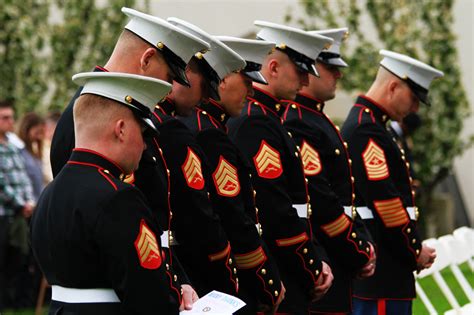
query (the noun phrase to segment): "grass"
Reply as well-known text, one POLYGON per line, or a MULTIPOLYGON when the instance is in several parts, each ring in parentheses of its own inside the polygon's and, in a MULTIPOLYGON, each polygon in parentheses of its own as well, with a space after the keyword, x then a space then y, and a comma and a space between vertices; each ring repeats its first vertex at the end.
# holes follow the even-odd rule
MULTIPOLYGON (((432 277, 427 277, 420 280, 420 284, 437 311, 440 315, 451 308, 448 302, 440 290, 432 277)), ((446 268, 441 273, 443 277, 452 291, 460 305, 467 304, 469 301, 456 280, 450 269, 446 268)), ((420 299, 416 299, 413 304, 413 315, 427 315, 429 314, 427 310, 420 299)), ((472 287, 474 287, 474 274, 466 263, 460 266, 461 270, 472 287)), ((34 315, 34 310, 28 309, 23 310, 6 311, 1 314, 0 315, 34 315)), ((42 314, 47 314, 47 308, 45 308, 42 314)))

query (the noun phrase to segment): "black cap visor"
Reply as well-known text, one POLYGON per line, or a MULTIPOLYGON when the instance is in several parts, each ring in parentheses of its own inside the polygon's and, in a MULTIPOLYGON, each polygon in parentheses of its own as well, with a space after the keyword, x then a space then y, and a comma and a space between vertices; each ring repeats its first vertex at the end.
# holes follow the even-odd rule
POLYGON ((146 128, 144 132, 143 133, 144 136, 155 136, 159 135, 159 133, 153 123, 151 119, 151 112, 148 107, 147 107, 136 100, 132 98, 131 97, 131 101, 129 101, 125 100, 125 104, 131 109, 137 119, 143 123, 143 124, 146 128))
POLYGON ((263 84, 268 85, 268 83, 260 71, 262 66, 261 64, 256 63, 249 61, 246 60, 246 66, 241 72, 248 77, 254 82, 263 84))
POLYGON ((319 77, 319 74, 316 69, 315 64, 315 60, 312 59, 288 47, 283 48, 285 49, 279 48, 276 49, 286 54, 298 68, 300 71, 319 77))
POLYGON ((173 80, 182 85, 189 87, 190 85, 186 75, 186 67, 187 63, 185 62, 171 50, 165 46, 161 48, 157 48, 159 52, 163 55, 164 58, 171 70, 174 75, 173 80))
POLYGON ((324 64, 340 67, 348 67, 348 64, 341 58, 339 54, 332 53, 328 52, 321 52, 317 59, 320 62, 324 64))
POLYGON ((207 84, 209 97, 219 102, 220 98, 218 91, 218 88, 221 80, 220 79, 218 75, 215 71, 209 64, 207 61, 202 58, 201 59, 194 57, 197 62, 199 69, 200 73, 201 72, 205 79, 207 84))

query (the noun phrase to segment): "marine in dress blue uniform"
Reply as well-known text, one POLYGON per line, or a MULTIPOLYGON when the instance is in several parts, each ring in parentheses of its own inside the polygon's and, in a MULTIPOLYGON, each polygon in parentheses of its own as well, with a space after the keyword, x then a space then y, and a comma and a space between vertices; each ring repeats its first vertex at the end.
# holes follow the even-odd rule
POLYGON ((150 107, 171 89, 171 85, 163 81, 140 76, 120 73, 103 73, 91 72, 74 75, 73 80, 84 87, 77 106, 82 108, 82 118, 77 118, 81 128, 76 137, 84 147, 75 149, 67 164, 41 195, 31 223, 31 241, 33 252, 48 282, 52 287, 52 301, 49 314, 149 314, 159 309, 165 314, 178 314, 179 302, 169 282, 160 239, 161 229, 144 196, 137 188, 120 180, 123 175, 133 171, 137 166, 144 144, 140 129, 154 131, 150 118, 150 107), (113 119, 109 124, 98 121, 84 114, 87 109, 96 114, 101 112, 112 113, 113 119), (84 140, 93 129, 95 133, 99 127, 105 132, 92 139, 84 140), (112 110, 125 105, 130 111, 127 116, 121 110, 119 118, 112 110), (110 143, 107 149, 99 146, 104 141, 110 143), (96 103, 87 103, 86 97, 90 102, 91 96, 96 103))
POLYGON ((281 277, 286 289, 285 297, 278 311, 296 314, 306 314, 310 301, 315 298, 315 290, 323 279, 322 272, 323 264, 318 256, 312 233, 310 220, 311 212, 306 182, 297 146, 282 125, 280 114, 283 109, 278 98, 294 98, 298 89, 307 81, 308 73, 317 74, 313 64, 319 52, 315 47, 323 47, 330 44, 332 40, 323 36, 310 35, 301 30, 263 21, 255 21, 256 25, 262 27, 256 38, 278 43, 277 49, 265 59, 262 68, 262 73, 269 85, 254 85, 254 95, 249 97, 240 117, 228 120, 229 136, 241 151, 251 166, 252 184, 256 192, 256 202, 259 217, 263 230, 263 238, 277 261, 281 277), (298 82, 289 82, 292 86, 286 86, 290 76, 295 78, 298 82), (272 71, 281 65, 282 69, 279 75, 272 71), (272 95, 269 91, 281 88, 277 95, 272 95), (283 71, 283 65, 289 66, 283 71))
POLYGON ((343 138, 348 142, 356 188, 356 205, 366 205, 360 213, 375 240, 377 248, 377 266, 374 276, 362 281, 356 281, 354 287, 354 314, 411 314, 411 301, 415 296, 415 284, 413 272, 431 266, 435 258, 434 250, 421 243, 416 224, 419 213, 415 203, 415 193, 412 187, 412 180, 404 150, 400 148, 388 130, 390 119, 399 120, 410 113, 418 110, 419 102, 429 103, 427 95, 432 80, 443 75, 441 71, 407 56, 393 52, 382 50, 383 59, 376 79, 367 94, 359 96, 349 113, 342 129, 343 138))

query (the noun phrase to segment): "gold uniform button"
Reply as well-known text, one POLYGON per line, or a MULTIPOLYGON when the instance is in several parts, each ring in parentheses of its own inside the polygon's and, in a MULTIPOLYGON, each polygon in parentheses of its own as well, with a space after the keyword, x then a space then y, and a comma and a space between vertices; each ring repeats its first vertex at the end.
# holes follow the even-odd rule
POLYGON ((291 104, 291 108, 295 109, 298 107, 294 104, 291 104))
POLYGON ((320 111, 321 110, 321 106, 319 103, 317 106, 317 110, 320 111))
POLYGON ((109 170, 105 169, 102 171, 107 174, 110 174, 109 170))
POLYGON ((335 127, 337 131, 340 131, 340 127, 336 125, 335 127))
POLYGON ((235 278, 237 285, 239 282, 239 278, 237 276, 236 279, 235 278))
POLYGON ((349 165, 352 166, 352 160, 350 159, 348 159, 349 165))
POLYGON ((351 182, 354 183, 355 181, 355 179, 352 175, 351 177, 351 182))
POLYGON ((169 264, 164 265, 166 266, 166 270, 169 270, 169 264))
POLYGON ((152 158, 155 163, 157 161, 156 157, 153 156, 152 158))
POLYGON ((298 152, 295 152, 295 156, 298 157, 299 156, 298 152))
POLYGON ((169 177, 170 173, 170 170, 168 169, 166 169, 167 174, 169 177))
POLYGON ((204 115, 207 115, 207 112, 206 111, 202 111, 203 116, 204 115))
POLYGON ((163 152, 161 148, 159 148, 160 155, 161 154, 163 154, 163 152))
POLYGON ((159 110, 161 108, 159 107, 161 106, 157 105, 154 107, 159 110))
POLYGON ((178 278, 177 275, 174 275, 173 278, 175 282, 176 282, 178 278))
POLYGON ((237 274, 237 269, 235 268, 233 268, 233 273, 236 274, 237 274))
POLYGON ((387 115, 383 115, 382 118, 383 121, 387 120, 387 115))
POLYGON ((261 274, 265 275, 266 273, 266 269, 261 269, 261 274))
POLYGON ((355 193, 352 194, 352 199, 354 200, 356 197, 355 193))
POLYGON ((255 211, 258 215, 259 210, 256 206, 255 209, 255 211))
POLYGON ((308 183, 310 181, 306 178, 305 177, 305 182, 308 183))
POLYGON ((368 247, 366 247, 366 252, 369 253, 370 252, 370 248, 368 247))
POLYGON ((403 156, 405 153, 404 148, 403 150, 401 147, 400 151, 402 154, 403 156))
POLYGON ((419 255, 420 254, 420 250, 418 249, 416 249, 416 255, 419 255))
POLYGON ((275 290, 274 293, 275 297, 278 297, 279 293, 279 292, 275 290))
POLYGON ((353 210, 352 213, 352 218, 355 219, 357 215, 357 211, 355 210, 353 210))
POLYGON ((352 232, 351 236, 353 237, 351 238, 356 238, 357 236, 358 235, 354 232, 352 232))
POLYGON ((276 111, 280 111, 281 107, 281 105, 277 103, 276 105, 275 103, 275 107, 276 111))
POLYGON ((311 260, 310 258, 309 263, 311 266, 314 262, 314 260, 312 259, 311 260))
POLYGON ((268 282, 269 285, 273 285, 273 281, 271 278, 268 282))
POLYGON ((336 155, 340 155, 340 150, 339 149, 335 149, 335 153, 336 155))
POLYGON ((401 157, 404 162, 406 159, 405 155, 402 155, 401 157))
POLYGON ((362 246, 362 242, 363 243, 360 239, 359 241, 359 246, 362 246))
POLYGON ((320 272, 319 270, 315 270, 315 275, 318 276, 320 272))
POLYGON ((257 193, 256 190, 253 190, 253 197, 255 198, 257 193))
POLYGON ((228 260, 229 264, 232 264, 233 261, 232 258, 228 258, 230 259, 228 260))
POLYGON ((348 148, 348 144, 349 143, 345 142, 343 143, 345 148, 347 149, 348 148))
POLYGON ((413 196, 415 196, 416 195, 415 190, 413 190, 411 191, 413 196))
POLYGON ((308 253, 308 249, 306 248, 304 248, 303 251, 304 254, 307 254, 308 253))
POLYGON ((367 108, 363 111, 366 113, 370 113, 370 109, 367 108))
POLYGON ((308 208, 308 216, 311 216, 312 214, 312 209, 310 208, 308 208))
POLYGON ((297 150, 300 151, 300 146, 296 145, 297 150))
POLYGON ((258 105, 258 102, 254 102, 253 105, 258 105))
POLYGON ((416 238, 412 239, 412 244, 415 244, 416 243, 416 239, 414 239, 416 238))
POLYGON ((407 233, 411 233, 411 228, 407 228, 406 232, 407 230, 407 233))
POLYGON ((291 132, 287 132, 290 138, 292 138, 292 136, 291 132))

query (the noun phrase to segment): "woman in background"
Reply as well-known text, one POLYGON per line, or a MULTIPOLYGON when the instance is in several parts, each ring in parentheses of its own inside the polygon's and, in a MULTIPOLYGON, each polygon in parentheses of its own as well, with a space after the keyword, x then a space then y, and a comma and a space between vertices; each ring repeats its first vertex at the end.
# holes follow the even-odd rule
POLYGON ((45 135, 45 120, 39 115, 33 112, 25 114, 20 122, 18 135, 25 145, 21 152, 22 155, 25 161, 25 166, 29 177, 33 185, 33 190, 37 202, 37 200, 44 187, 44 181, 42 165, 43 151, 43 143, 45 135))

